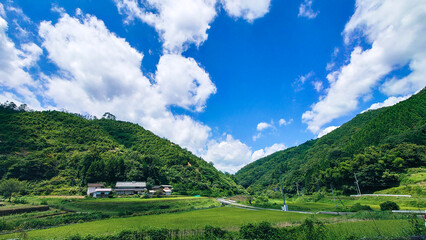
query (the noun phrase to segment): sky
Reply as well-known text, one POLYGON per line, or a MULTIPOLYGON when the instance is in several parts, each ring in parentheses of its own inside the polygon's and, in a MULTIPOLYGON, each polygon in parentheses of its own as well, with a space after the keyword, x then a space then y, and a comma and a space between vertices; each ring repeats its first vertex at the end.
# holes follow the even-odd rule
POLYGON ((422 89, 426 84, 426 2, 422 0, 157 0, 13 0, 0 0, 0 102, 26 103, 33 110, 58 110, 100 117, 106 112, 112 113, 120 120, 136 123, 158 135, 178 144, 213 164, 219 170, 234 173, 247 164, 270 154, 325 135, 364 111, 394 105, 422 89))

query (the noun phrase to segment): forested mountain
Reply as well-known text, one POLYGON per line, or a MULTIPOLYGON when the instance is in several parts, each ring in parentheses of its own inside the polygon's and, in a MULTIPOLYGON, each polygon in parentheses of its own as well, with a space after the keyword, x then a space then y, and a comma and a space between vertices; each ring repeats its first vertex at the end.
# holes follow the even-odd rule
POLYGON ((236 173, 236 178, 238 183, 255 191, 262 191, 279 186, 279 171, 283 172, 283 180, 286 192, 291 194, 297 192, 297 186, 302 190, 308 193, 324 189, 330 189, 331 184, 336 188, 346 193, 356 193, 354 186, 355 173, 364 192, 370 192, 391 187, 398 186, 400 181, 400 175, 406 172, 408 168, 419 167, 426 167, 426 90, 424 89, 409 99, 393 106, 365 112, 358 115, 353 119, 330 133, 321 138, 309 141, 301 145, 278 152, 256 161, 246 166, 236 173))
POLYGON ((230 177, 217 170, 210 164, 195 156, 190 152, 167 140, 159 137, 137 125, 127 122, 115 121, 113 115, 107 114, 105 119, 87 119, 81 115, 55 111, 25 111, 24 107, 18 108, 12 102, 0 106, 0 178, 15 178, 28 181, 30 186, 27 191, 36 194, 78 194, 85 191, 84 187, 89 182, 105 182, 111 186, 118 180, 137 181, 147 181, 148 186, 156 184, 172 184, 175 192, 183 194, 197 194, 213 196, 222 195, 231 195, 242 190, 230 177))

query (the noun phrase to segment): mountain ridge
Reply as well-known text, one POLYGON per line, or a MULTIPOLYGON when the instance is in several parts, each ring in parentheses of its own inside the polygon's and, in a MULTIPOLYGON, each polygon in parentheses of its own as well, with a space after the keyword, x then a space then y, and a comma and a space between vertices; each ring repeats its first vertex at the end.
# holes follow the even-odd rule
POLYGON ((393 168, 392 162, 398 158, 397 162, 402 160, 405 165, 401 165, 404 169, 413 166, 425 166, 426 120, 426 90, 424 89, 417 94, 408 99, 393 106, 369 111, 359 114, 351 120, 328 134, 318 139, 310 140, 301 145, 278 152, 249 164, 238 171, 235 175, 238 183, 245 187, 260 191, 277 187, 279 170, 284 171, 284 183, 287 192, 293 193, 297 191, 296 186, 302 186, 306 193, 328 188, 330 184, 334 184, 346 193, 354 192, 353 181, 353 172, 357 171, 362 172, 364 167, 383 165, 381 169, 373 173, 360 174, 361 182, 367 186, 368 191, 378 190, 397 185, 399 172, 393 168), (373 174, 389 177, 377 186, 371 186, 380 177, 373 174), (416 158, 418 163, 412 162, 410 158, 416 158), (412 156, 406 156, 407 152, 412 152, 412 156), (347 169, 343 168, 346 163, 347 169))
POLYGON ((230 195, 244 191, 230 177, 219 171, 207 162, 168 140, 157 136, 151 132, 136 124, 108 119, 87 119, 81 115, 55 111, 25 111, 10 103, 3 104, 0 108, 0 178, 16 178, 29 181, 33 188, 30 192, 36 194, 81 194, 88 182, 102 181, 112 186, 117 180, 147 181, 148 185, 161 184, 173 184, 174 190, 181 194, 198 194, 210 196, 230 195))

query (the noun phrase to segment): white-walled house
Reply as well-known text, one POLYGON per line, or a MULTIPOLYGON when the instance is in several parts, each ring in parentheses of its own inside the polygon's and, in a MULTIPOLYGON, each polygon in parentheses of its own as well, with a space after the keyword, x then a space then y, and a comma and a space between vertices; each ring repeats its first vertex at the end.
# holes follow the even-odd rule
POLYGON ((100 188, 104 188, 104 183, 88 183, 88 186, 87 195, 92 196, 93 196, 93 194, 96 190, 96 189, 100 188))

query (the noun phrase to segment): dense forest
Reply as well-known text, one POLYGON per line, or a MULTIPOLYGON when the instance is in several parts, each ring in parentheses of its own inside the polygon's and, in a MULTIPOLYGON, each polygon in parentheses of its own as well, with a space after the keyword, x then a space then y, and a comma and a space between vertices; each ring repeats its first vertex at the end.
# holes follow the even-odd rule
POLYGON ((393 106, 365 112, 358 115, 353 119, 330 133, 321 138, 309 141, 301 145, 278 152, 256 161, 246 166, 236 173, 237 182, 250 190, 256 192, 274 189, 279 186, 279 180, 280 172, 283 172, 283 182, 286 193, 293 194, 302 191, 306 193, 310 193, 321 190, 330 190, 331 186, 346 194, 355 194, 355 173, 363 193, 373 192, 379 190, 399 186, 402 176, 409 169, 420 167, 421 171, 426 171, 426 107, 426 90, 424 89, 409 99, 393 106))
POLYGON ((106 113, 102 119, 90 118, 80 115, 57 111, 29 111, 25 105, 17 106, 13 103, 7 103, 0 105, 0 178, 15 178, 28 182, 27 193, 36 194, 80 194, 84 192, 86 184, 90 182, 103 182, 112 187, 116 181, 147 181, 148 187, 157 184, 172 184, 175 192, 182 194, 198 194, 210 196, 229 195, 240 193, 243 189, 233 181, 230 177, 215 169, 213 165, 207 162, 168 140, 159 137, 138 125, 127 122, 117 121, 112 114, 106 113))

